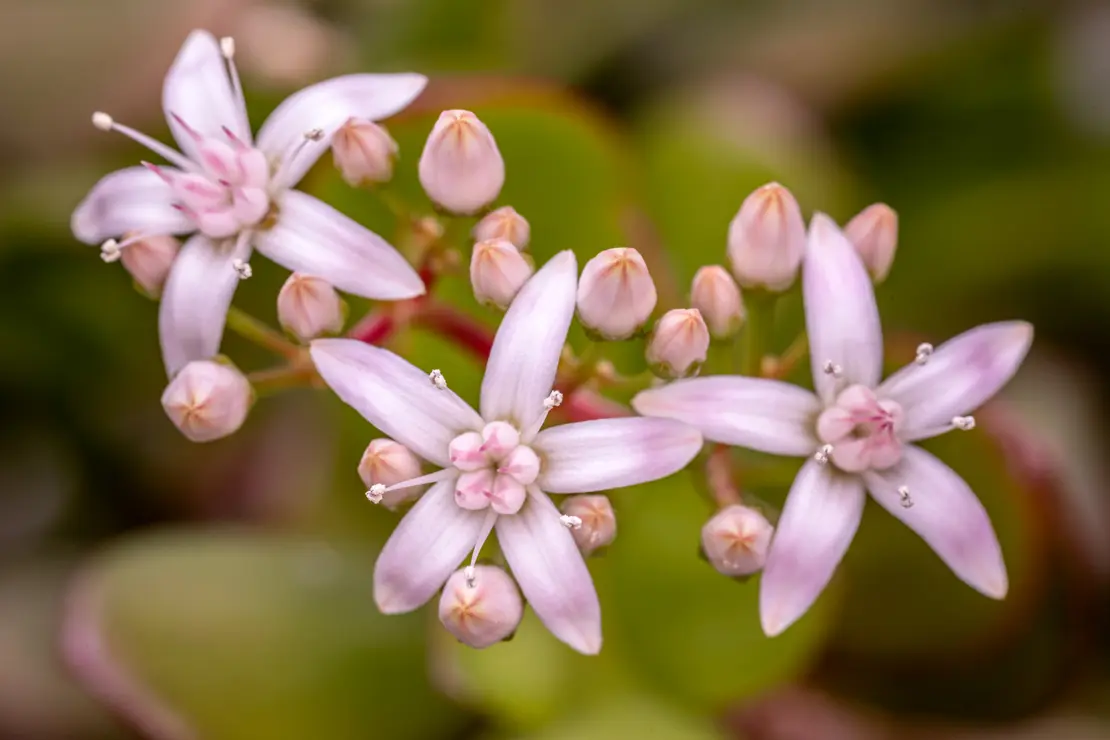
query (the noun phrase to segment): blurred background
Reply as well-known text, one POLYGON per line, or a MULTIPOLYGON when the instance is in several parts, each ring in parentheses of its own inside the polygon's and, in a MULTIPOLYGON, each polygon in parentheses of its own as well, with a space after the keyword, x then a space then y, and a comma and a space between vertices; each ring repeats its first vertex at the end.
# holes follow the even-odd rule
MULTIPOLYGON (((1100 1, 849 0, 770 3, 688 0, 0 0, 0 574, 0 738, 25 740, 445 738, 826 740, 1110 739, 1110 526, 1106 461, 1110 324, 1110 6, 1100 1), (966 588, 903 526, 872 505, 834 583, 807 617, 774 641, 758 630, 757 582, 733 583, 697 558, 698 530, 709 514, 689 474, 614 495, 620 533, 609 553, 590 562, 602 599, 606 644, 600 658, 583 658, 557 642, 529 615, 513 640, 481 652, 456 646, 429 609, 401 617, 379 616, 371 598, 372 561, 398 515, 366 504, 355 467, 374 430, 326 393, 303 391, 260 401, 241 433, 212 445, 190 445, 163 416, 155 304, 132 289, 128 274, 70 236, 69 212, 101 174, 146 156, 136 145, 88 125, 94 109, 168 140, 159 102, 161 78, 191 28, 235 35, 255 127, 286 94, 307 83, 349 71, 422 71, 434 79, 422 99, 387 125, 402 147, 395 188, 417 209, 429 209, 416 183, 415 161, 439 109, 472 108, 495 133, 509 169, 502 199, 530 219, 537 260, 569 246, 583 258, 614 245, 634 245, 649 256, 664 306, 680 305, 698 265, 723 262, 727 224, 751 189, 773 179, 842 223, 872 201, 886 201, 901 215, 899 257, 879 295, 893 367, 905 363, 919 340, 937 341, 986 320, 1028 318, 1038 335, 1026 367, 970 434, 941 437, 930 447, 968 479, 990 511, 1010 569, 1011 595, 997 604, 966 588)), ((481 370, 472 359, 432 337, 410 332, 396 346, 419 365, 444 368, 455 389, 474 399, 481 370)), ((325 157, 302 186, 389 236, 389 214, 370 193, 346 188, 325 157)), ((235 301, 271 323, 281 270, 259 262, 235 301)), ((260 351, 229 337, 224 350, 249 370, 268 365, 260 351)), ((474 308, 465 280, 446 281, 445 294, 492 325, 497 317, 474 308)), ((642 346, 611 348, 621 369, 642 367, 642 346)), ((781 506, 783 486, 754 482, 751 493, 781 506)), ((799 326, 796 295, 778 341, 784 347, 799 326)))

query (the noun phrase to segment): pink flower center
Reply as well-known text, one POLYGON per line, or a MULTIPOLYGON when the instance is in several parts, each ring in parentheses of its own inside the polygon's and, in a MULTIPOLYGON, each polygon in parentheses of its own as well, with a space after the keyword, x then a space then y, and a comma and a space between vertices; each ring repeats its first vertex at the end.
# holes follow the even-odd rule
POLYGON ((487 424, 481 433, 468 432, 458 436, 450 444, 449 453, 451 462, 461 473, 456 484, 455 501, 461 508, 472 510, 490 509, 497 514, 516 514, 526 500, 526 487, 535 481, 539 472, 539 458, 529 446, 520 443, 521 436, 518 430, 506 422, 498 421, 487 424))
POLYGON ((901 406, 893 401, 878 399, 872 390, 862 385, 853 385, 841 392, 832 404, 821 413, 817 421, 817 436, 826 446, 822 452, 839 468, 847 472, 862 472, 866 470, 890 468, 900 460, 902 446, 897 434, 902 424, 903 414, 901 406))

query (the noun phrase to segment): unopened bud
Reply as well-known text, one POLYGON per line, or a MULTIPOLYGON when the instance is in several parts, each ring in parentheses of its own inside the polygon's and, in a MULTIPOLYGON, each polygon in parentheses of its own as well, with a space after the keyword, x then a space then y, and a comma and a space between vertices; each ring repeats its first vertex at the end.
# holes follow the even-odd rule
POLYGON ((751 575, 763 568, 774 528, 759 511, 739 504, 734 504, 723 509, 713 516, 702 528, 701 539, 703 553, 716 570, 725 575, 734 577, 751 575))
POLYGON ((195 442, 207 442, 227 436, 237 431, 244 422, 253 399, 253 391, 246 377, 233 367, 213 361, 203 360, 190 362, 175 375, 162 395, 162 405, 169 418, 188 439, 195 442))
MULTIPOLYGON (((405 446, 387 438, 379 438, 370 442, 363 455, 358 467, 358 473, 368 490, 377 485, 388 486, 419 477, 422 473, 421 460, 405 446)), ((390 491, 382 492, 381 503, 391 508, 418 497, 428 486, 414 486, 390 491)))
POLYGON ((885 279, 891 269, 897 245, 898 229, 898 218, 895 211, 883 203, 876 203, 866 208, 854 217, 844 229, 844 234, 855 247, 875 283, 880 283, 885 279))
POLYGON ((495 566, 479 565, 456 571, 447 581, 439 603, 439 616, 444 627, 462 643, 474 648, 483 649, 508 638, 515 632, 522 618, 523 606, 519 591, 513 579, 503 570, 495 566))
POLYGON ((127 243, 120 251, 120 261, 138 285, 142 287, 148 294, 157 295, 161 291, 180 246, 178 240, 171 236, 155 235, 127 243))
POLYGON ((512 243, 517 249, 524 250, 528 245, 530 238, 530 224, 517 211, 510 206, 504 206, 489 213, 478 222, 471 233, 477 242, 493 239, 503 239, 512 243))
POLYGON ((674 309, 664 314, 657 322, 647 346, 646 356, 652 371, 664 378, 672 379, 685 377, 695 373, 706 359, 710 341, 708 329, 698 309, 674 309))
POLYGON ((735 334, 743 324, 745 313, 739 287, 724 267, 714 265, 701 267, 695 275, 692 285, 691 294, 691 305, 700 311, 712 336, 718 339, 725 339, 735 334))
POLYGON ((571 532, 580 550, 584 555, 588 555, 599 548, 607 546, 616 538, 616 518, 609 499, 603 495, 579 495, 567 498, 560 507, 565 517, 571 517, 578 520, 579 525, 570 527, 571 532))
POLYGON ((427 141, 418 166, 420 182, 431 200, 446 210, 455 214, 468 215, 479 211, 497 198, 505 181, 505 165, 495 141, 488 128, 472 112, 461 110, 447 110, 441 114, 427 141))
POLYGON ((533 267, 514 245, 505 239, 494 239, 478 242, 473 249, 470 270, 470 277, 475 297, 480 303, 493 305, 503 309, 507 308, 517 293, 532 274, 533 267))
POLYGON ((308 340, 325 333, 338 333, 344 324, 344 311, 342 302, 333 286, 323 279, 294 272, 284 284, 277 298, 278 317, 282 326, 291 333, 302 340, 308 340))
POLYGON ((742 287, 759 287, 778 292, 788 289, 796 278, 803 256, 806 240, 806 229, 798 203, 789 190, 775 182, 761 187, 747 197, 730 225, 728 237, 728 254, 732 265, 733 273, 742 287))
POLYGON ((399 150, 397 144, 383 126, 370 121, 352 118, 337 130, 332 139, 333 159, 335 166, 350 185, 355 186, 387 182, 392 178, 394 166, 399 150))
POLYGON ((607 340, 620 340, 630 338, 648 320, 656 304, 657 292, 643 257, 634 248, 614 248, 603 251, 587 262, 583 269, 577 292, 577 307, 579 318, 586 329, 607 340))

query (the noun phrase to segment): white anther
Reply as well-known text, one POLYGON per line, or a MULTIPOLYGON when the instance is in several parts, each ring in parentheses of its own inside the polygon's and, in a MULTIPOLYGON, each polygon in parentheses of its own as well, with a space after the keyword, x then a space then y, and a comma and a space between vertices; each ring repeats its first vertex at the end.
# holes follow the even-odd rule
POLYGON ((120 259, 122 252, 120 245, 115 239, 107 239, 101 246, 101 251, 100 255, 102 260, 106 263, 112 263, 120 259))
POLYGON ((824 363, 822 369, 824 373, 835 378, 840 378, 843 373, 843 369, 839 364, 835 364, 832 360, 829 360, 824 363))
POLYGON ((557 390, 552 390, 548 397, 546 397, 543 403, 545 409, 550 410, 561 405, 563 401, 563 394, 557 390))
POLYGON ((814 460, 821 465, 827 464, 828 461, 834 450, 833 446, 829 444, 824 444, 814 455, 814 460))
POLYGON ((235 259, 232 263, 233 268, 241 280, 245 280, 251 277, 253 273, 253 271, 250 264, 240 259, 235 259))
POLYGON ((561 515, 560 520, 563 525, 569 529, 577 530, 581 528, 582 524, 582 520, 580 517, 571 515, 561 515))
POLYGON ((95 127, 103 131, 110 131, 114 125, 114 120, 109 114, 98 111, 93 113, 92 118, 92 122, 95 127))
POLYGON ((916 348, 915 360, 916 364, 923 365, 927 363, 934 350, 933 344, 923 343, 916 348))
POLYGON ((910 508, 914 505, 911 497, 910 496, 910 491, 908 487, 903 485, 898 488, 897 491, 900 497, 900 503, 905 508, 910 508))
POLYGON ((235 56, 236 48, 234 37, 222 37, 219 42, 222 55, 227 59, 231 59, 235 56))
POLYGON ((304 133, 304 139, 311 141, 319 141, 323 138, 324 134, 323 129, 319 128, 314 128, 309 130, 304 133))
POLYGON ((386 485, 378 483, 370 487, 370 489, 366 492, 366 496, 372 503, 377 504, 381 502, 386 491, 386 485))
POLYGON ((446 390, 448 387, 445 379, 442 373, 439 369, 433 369, 429 374, 429 380, 438 390, 446 390))
POLYGON ((475 588, 476 576, 475 568, 473 565, 469 565, 464 568, 464 576, 467 587, 471 588, 475 588))
POLYGON ((963 431, 968 431, 974 429, 976 425, 976 422, 974 417, 970 415, 966 416, 956 416, 951 421, 952 425, 956 428, 963 431))

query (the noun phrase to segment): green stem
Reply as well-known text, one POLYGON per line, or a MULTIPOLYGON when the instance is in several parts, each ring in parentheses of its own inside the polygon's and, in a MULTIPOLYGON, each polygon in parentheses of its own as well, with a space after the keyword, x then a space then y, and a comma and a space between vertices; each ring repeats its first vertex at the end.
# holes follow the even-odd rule
POLYGON ((746 324, 742 333, 740 371, 743 375, 757 377, 761 375, 762 358, 770 352, 773 335, 776 294, 758 293, 754 295, 749 294, 746 324))
POLYGON ((307 387, 313 384, 316 376, 313 367, 309 365, 292 365, 254 372, 248 375, 248 379, 258 396, 266 396, 282 390, 293 388, 307 387))
POLYGON ((227 316, 227 327, 240 336, 260 346, 284 357, 295 358, 301 354, 302 349, 278 332, 259 320, 237 308, 231 307, 227 316))

